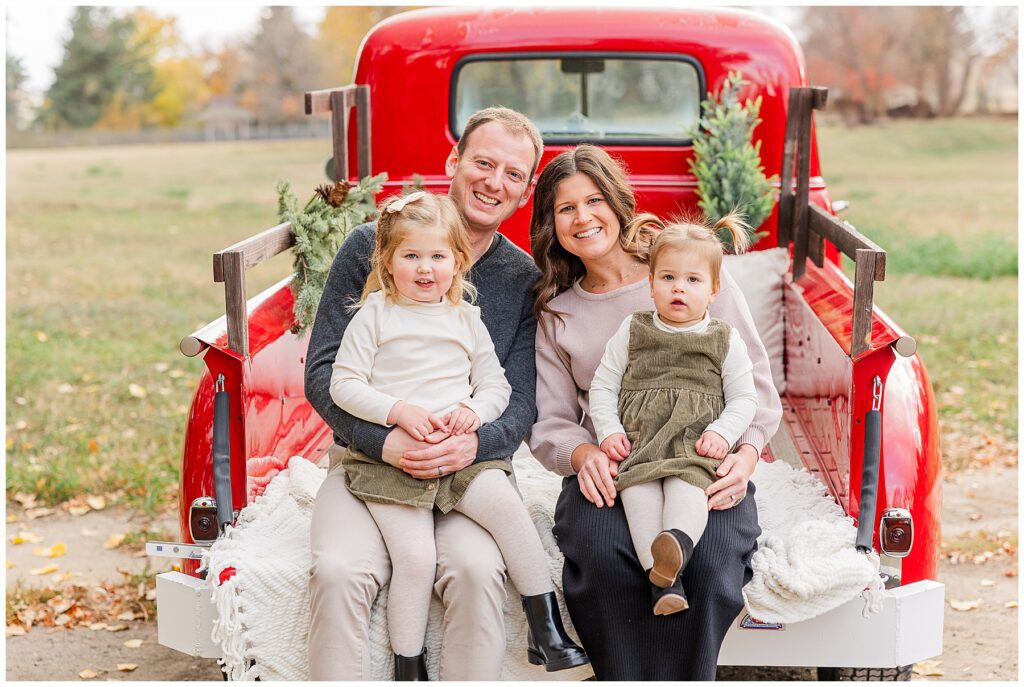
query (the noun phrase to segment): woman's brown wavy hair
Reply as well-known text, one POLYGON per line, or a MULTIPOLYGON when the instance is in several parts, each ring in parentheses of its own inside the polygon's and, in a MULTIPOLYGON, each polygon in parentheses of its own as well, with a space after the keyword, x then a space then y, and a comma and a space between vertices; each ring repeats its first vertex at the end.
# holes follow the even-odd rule
POLYGON ((625 165, 600 148, 589 144, 582 144, 557 156, 548 163, 539 177, 535 191, 530 229, 531 251, 541 275, 534 289, 534 312, 540 324, 542 314, 547 313, 560 320, 562 314, 549 308, 548 302, 586 274, 586 270, 581 260, 561 246, 555 234, 554 205, 558 184, 580 172, 590 178, 601 192, 620 224, 619 243, 626 252, 642 262, 646 262, 647 247, 654 235, 651 226, 653 222, 658 229, 662 226, 653 215, 645 214, 635 217, 636 203, 625 165))

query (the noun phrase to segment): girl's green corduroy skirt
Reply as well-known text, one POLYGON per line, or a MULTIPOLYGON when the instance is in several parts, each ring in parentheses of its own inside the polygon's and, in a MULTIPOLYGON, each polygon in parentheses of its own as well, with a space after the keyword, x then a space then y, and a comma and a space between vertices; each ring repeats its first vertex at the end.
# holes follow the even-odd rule
POLYGON ((400 504, 430 509, 435 507, 444 514, 450 512, 463 496, 473 479, 485 469, 500 469, 509 474, 513 472, 510 459, 484 461, 472 464, 453 474, 439 478, 426 480, 416 479, 401 470, 381 461, 376 460, 354 449, 346 448, 341 458, 345 470, 346 484, 353 495, 364 501, 389 504, 400 504))

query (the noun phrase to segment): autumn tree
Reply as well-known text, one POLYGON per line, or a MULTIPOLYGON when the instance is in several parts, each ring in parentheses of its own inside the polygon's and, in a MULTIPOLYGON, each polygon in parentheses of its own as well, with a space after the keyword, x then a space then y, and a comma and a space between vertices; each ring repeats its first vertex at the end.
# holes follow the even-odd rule
POLYGON ((320 65, 312 49, 312 39, 296 23, 291 7, 274 6, 264 9, 257 31, 246 47, 247 58, 244 71, 244 95, 242 103, 255 111, 263 122, 280 122, 303 117, 304 108, 304 92, 323 86, 324 79, 320 71, 320 65))
POLYGON ((331 6, 326 8, 325 14, 318 26, 318 32, 313 47, 321 63, 325 82, 320 86, 329 87, 349 84, 353 81, 356 52, 363 37, 376 24, 388 17, 412 9, 407 7, 367 6, 331 6))
POLYGON ((115 98, 120 98, 126 103, 142 102, 151 98, 153 75, 151 66, 132 41, 135 26, 129 16, 115 16, 110 8, 82 6, 76 8, 70 21, 71 34, 64 46, 63 59, 56 69, 54 82, 47 92, 39 117, 48 126, 90 127, 98 121, 115 98))
POLYGON ((869 7, 817 6, 804 9, 802 28, 809 74, 815 82, 831 85, 837 89, 838 101, 856 108, 862 121, 868 122, 887 111, 886 94, 899 87, 914 95, 913 111, 952 116, 960 111, 976 70, 999 60, 1015 59, 1017 40, 1016 8, 997 8, 988 26, 981 20, 983 9, 958 6, 869 7))

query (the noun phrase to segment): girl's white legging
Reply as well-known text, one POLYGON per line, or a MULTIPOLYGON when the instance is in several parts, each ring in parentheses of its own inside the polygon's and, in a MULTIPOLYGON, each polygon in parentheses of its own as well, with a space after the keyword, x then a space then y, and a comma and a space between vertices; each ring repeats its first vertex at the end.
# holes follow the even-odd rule
MULTIPOLYGON (((393 652, 403 656, 417 656, 423 648, 436 569, 433 510, 411 506, 367 502, 366 506, 380 529, 392 562, 392 572, 387 610, 387 621, 393 652)), ((538 534, 525 506, 505 473, 497 468, 480 472, 455 508, 485 528, 494 539, 503 556, 509 575, 521 595, 530 596, 555 591, 548 570, 548 559, 538 534)))
POLYGON ((621 498, 634 547, 644 570, 650 570, 654 564, 651 552, 651 545, 657 533, 669 529, 677 529, 687 534, 695 546, 705 530, 708 517, 708 498, 703 490, 676 477, 669 477, 632 486, 621 491, 621 498))

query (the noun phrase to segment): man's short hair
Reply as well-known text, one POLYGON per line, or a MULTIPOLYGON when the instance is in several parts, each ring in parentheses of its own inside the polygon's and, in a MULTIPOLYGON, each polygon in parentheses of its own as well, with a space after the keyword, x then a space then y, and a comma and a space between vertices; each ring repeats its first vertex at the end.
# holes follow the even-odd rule
POLYGON ((508 133, 529 138, 535 150, 535 158, 529 176, 531 180, 538 167, 543 150, 543 141, 540 133, 534 124, 524 115, 510 108, 498 106, 486 108, 475 112, 468 120, 457 145, 457 151, 460 157, 464 154, 468 139, 471 133, 482 125, 492 121, 498 121, 508 133))

